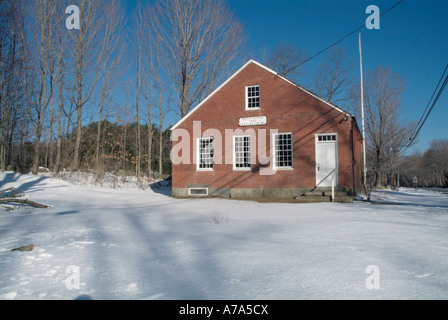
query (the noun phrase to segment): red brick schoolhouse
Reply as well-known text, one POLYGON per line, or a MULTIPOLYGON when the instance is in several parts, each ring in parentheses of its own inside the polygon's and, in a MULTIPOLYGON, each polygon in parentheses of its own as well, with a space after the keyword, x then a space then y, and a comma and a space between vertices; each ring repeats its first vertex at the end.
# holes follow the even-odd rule
POLYGON ((331 188, 338 195, 353 195, 361 189, 361 153, 362 137, 354 116, 255 61, 250 60, 241 68, 172 127, 172 196, 180 197, 212 196, 238 198, 284 198, 300 200, 318 196, 327 200, 331 188))

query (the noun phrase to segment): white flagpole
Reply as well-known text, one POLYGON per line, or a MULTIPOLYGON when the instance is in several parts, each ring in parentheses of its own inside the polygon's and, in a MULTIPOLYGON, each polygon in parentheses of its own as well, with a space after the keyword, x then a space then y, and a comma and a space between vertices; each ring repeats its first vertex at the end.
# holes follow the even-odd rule
POLYGON ((366 144, 365 127, 364 112, 364 108, 363 77, 362 57, 361 42, 361 33, 359 33, 359 43, 360 65, 360 70, 361 80, 360 84, 361 92, 361 102, 362 120, 362 124, 363 146, 363 182, 365 188, 366 186, 366 171, 367 173, 366 164, 366 144))

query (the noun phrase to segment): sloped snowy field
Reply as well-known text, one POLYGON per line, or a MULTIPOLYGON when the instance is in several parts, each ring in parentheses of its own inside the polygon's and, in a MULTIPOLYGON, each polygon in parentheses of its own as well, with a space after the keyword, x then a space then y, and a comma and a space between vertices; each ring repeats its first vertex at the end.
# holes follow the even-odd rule
POLYGON ((350 204, 327 203, 311 204, 275 204, 217 199, 178 200, 170 198, 164 189, 152 190, 99 188, 71 184, 65 181, 49 177, 0 173, 0 190, 15 186, 31 200, 51 205, 49 209, 24 208, 11 211, 0 209, 0 299, 296 299, 448 299, 448 195, 440 193, 410 190, 377 192, 374 197, 380 201, 398 203, 393 205, 382 205, 357 202, 350 204), (36 246, 32 252, 21 252, 9 250, 32 243, 36 246), (375 266, 372 274, 365 272, 369 266, 375 266), (366 286, 366 282, 380 287, 366 286))

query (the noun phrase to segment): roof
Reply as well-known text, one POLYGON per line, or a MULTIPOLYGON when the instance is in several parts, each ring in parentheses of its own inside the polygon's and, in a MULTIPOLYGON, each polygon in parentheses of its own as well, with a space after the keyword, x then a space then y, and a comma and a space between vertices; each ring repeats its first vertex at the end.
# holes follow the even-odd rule
POLYGON ((294 86, 317 99, 334 109, 345 115, 349 116, 354 117, 354 115, 346 111, 327 101, 308 90, 288 79, 280 75, 276 72, 260 63, 256 61, 251 59, 216 89, 209 95, 203 100, 184 117, 173 126, 170 130, 174 130, 189 117, 207 101, 219 91, 223 87, 229 82, 250 64, 254 64, 262 68, 281 79, 294 86))

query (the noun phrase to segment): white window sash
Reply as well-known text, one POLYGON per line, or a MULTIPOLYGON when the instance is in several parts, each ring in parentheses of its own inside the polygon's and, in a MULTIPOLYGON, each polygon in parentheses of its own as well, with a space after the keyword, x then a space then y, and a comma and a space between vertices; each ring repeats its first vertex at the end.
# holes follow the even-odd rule
POLYGON ((252 159, 252 140, 250 135, 246 135, 242 136, 234 136, 233 143, 234 141, 233 154, 233 170, 240 171, 250 171, 252 166, 252 159), (248 150, 244 150, 245 146, 245 138, 248 138, 248 150), (239 140, 240 139, 242 140, 238 143, 238 147, 242 147, 244 149, 242 150, 237 150, 237 140, 239 140), (249 167, 243 166, 242 167, 236 166, 239 164, 249 164, 249 167), (242 158, 242 162, 237 161, 242 158), (248 163, 245 162, 246 159, 248 159, 248 163))
POLYGON ((290 132, 286 132, 282 133, 277 133, 273 134, 272 138, 273 150, 273 165, 274 169, 282 170, 283 169, 293 169, 293 134, 290 132), (279 150, 279 145, 277 145, 277 141, 276 137, 281 136, 288 135, 289 145, 289 149, 287 150, 279 150), (281 151, 286 152, 286 154, 281 156, 285 157, 281 162, 285 163, 285 162, 289 164, 287 165, 279 165, 278 153, 283 152, 281 151))

